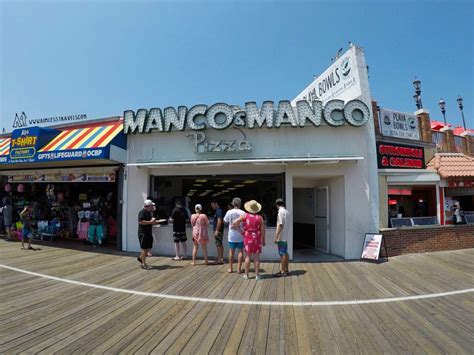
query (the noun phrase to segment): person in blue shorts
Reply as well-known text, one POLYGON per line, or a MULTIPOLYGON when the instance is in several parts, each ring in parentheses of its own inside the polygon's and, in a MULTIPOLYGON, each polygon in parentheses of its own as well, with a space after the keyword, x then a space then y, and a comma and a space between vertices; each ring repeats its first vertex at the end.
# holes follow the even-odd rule
POLYGON ((287 242, 289 231, 289 221, 290 215, 288 211, 285 207, 284 199, 278 198, 275 202, 275 204, 278 209, 277 223, 275 239, 274 241, 278 248, 278 252, 281 260, 280 271, 273 275, 277 277, 286 276, 289 274, 289 263, 288 246, 287 242))
POLYGON ((233 272, 233 266, 235 250, 238 249, 238 273, 242 273, 243 251, 243 231, 240 223, 240 225, 237 228, 232 226, 233 222, 235 221, 243 215, 245 215, 244 211, 240 209, 241 205, 241 198, 235 197, 232 201, 233 208, 227 211, 226 215, 224 217, 224 223, 229 225, 228 237, 229 247, 229 267, 228 272, 231 273, 233 272))

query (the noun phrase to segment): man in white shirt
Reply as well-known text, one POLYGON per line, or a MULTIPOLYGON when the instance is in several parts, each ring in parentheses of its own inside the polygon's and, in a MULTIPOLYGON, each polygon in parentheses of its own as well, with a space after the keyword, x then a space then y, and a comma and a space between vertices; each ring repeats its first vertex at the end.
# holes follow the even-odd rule
POLYGON ((238 274, 242 273, 243 249, 243 230, 241 224, 236 228, 232 226, 233 222, 235 221, 246 213, 240 209, 241 205, 241 199, 237 197, 232 200, 232 204, 233 208, 227 211, 227 212, 223 219, 225 223, 229 225, 228 237, 229 247, 229 268, 228 272, 231 273, 233 272, 233 262, 235 250, 238 249, 238 274))
POLYGON ((280 271, 273 275, 277 277, 286 276, 289 274, 289 264, 288 245, 287 243, 289 231, 289 213, 285 206, 283 199, 279 198, 275 201, 275 204, 278 209, 277 223, 276 232, 274 243, 278 245, 278 252, 280 256, 281 260, 280 271))

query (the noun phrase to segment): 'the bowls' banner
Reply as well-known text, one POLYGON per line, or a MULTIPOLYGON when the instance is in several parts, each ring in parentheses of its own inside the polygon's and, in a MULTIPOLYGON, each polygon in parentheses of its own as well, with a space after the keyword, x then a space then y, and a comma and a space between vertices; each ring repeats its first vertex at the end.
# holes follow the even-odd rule
POLYGON ((358 68, 358 56, 363 56, 362 51, 357 51, 357 46, 352 46, 343 54, 328 68, 309 85, 292 101, 292 105, 296 105, 296 102, 300 100, 306 100, 309 102, 319 100, 325 103, 330 100, 335 99, 339 99, 347 101, 357 98, 362 95, 361 80, 361 75, 358 68))

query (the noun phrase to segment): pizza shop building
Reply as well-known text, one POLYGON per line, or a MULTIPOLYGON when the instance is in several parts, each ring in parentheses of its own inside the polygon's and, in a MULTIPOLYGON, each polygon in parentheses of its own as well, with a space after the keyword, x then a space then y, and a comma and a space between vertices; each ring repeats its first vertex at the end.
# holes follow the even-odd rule
POLYGON ((388 254, 392 256, 400 254, 433 251, 469 248, 474 247, 474 229, 470 217, 465 217, 464 224, 453 226, 453 203, 461 200, 466 216, 472 207, 472 176, 474 176, 474 161, 471 156, 473 144, 472 136, 464 134, 462 145, 465 155, 457 150, 452 129, 447 129, 442 132, 433 131, 428 111, 423 109, 419 110, 413 114, 381 109, 373 101, 374 123, 376 130, 376 141, 380 206, 380 228, 388 247, 388 254))
MULTIPOLYGON (((359 258, 365 232, 378 232, 378 196, 376 159, 374 150, 375 140, 365 60, 361 49, 354 46, 291 102, 284 100, 277 103, 266 101, 259 106, 254 102, 248 102, 241 107, 220 103, 208 105, 200 104, 190 107, 171 107, 124 111, 124 131, 128 136, 128 161, 124 180, 123 241, 124 250, 139 251, 137 214, 147 197, 157 202, 157 218, 168 218, 176 200, 180 199, 192 213, 199 202, 204 208, 204 212, 212 219, 211 200, 217 199, 224 211, 233 197, 240 197, 243 202, 254 199, 262 204, 262 214, 266 222, 267 245, 261 256, 266 259, 278 259, 277 249, 272 243, 274 237, 277 211, 273 203, 278 197, 283 197, 292 217, 290 224, 289 253, 291 258, 315 255, 319 252, 350 259, 359 258), (333 77, 338 100, 333 92, 328 92, 314 102, 310 97, 325 79, 333 77)), ((154 226, 155 245, 159 253, 174 254, 174 249, 171 225, 154 226)), ((187 232, 188 250, 192 245, 190 227, 187 232)), ((208 249, 211 256, 216 251, 212 244, 208 249)))

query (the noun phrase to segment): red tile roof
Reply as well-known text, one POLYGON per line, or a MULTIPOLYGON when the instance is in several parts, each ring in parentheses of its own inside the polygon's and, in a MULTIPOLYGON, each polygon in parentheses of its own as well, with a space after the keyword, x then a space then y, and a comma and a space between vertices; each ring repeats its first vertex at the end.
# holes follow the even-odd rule
POLYGON ((470 177, 474 178, 474 158, 460 153, 437 153, 430 161, 427 165, 428 169, 436 171, 443 179, 458 177, 470 177))

